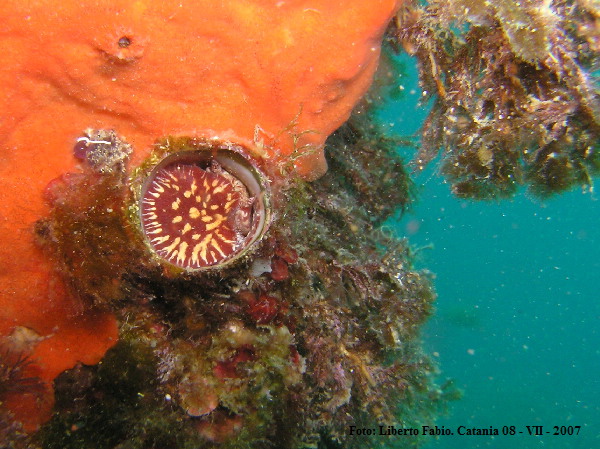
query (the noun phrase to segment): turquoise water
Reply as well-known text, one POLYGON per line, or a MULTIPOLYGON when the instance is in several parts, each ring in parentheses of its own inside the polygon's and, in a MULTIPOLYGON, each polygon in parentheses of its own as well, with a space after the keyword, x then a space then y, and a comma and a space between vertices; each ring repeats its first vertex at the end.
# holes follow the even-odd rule
MULTIPOLYGON (((427 352, 439 360, 443 379, 452 377, 463 391, 463 400, 453 403, 450 415, 437 422, 454 432, 458 426, 487 428, 491 425, 502 433, 503 426, 515 426, 516 435, 431 437, 426 449, 477 448, 537 448, 560 449, 600 447, 600 289, 600 207, 598 195, 576 191, 542 202, 523 192, 513 200, 494 202, 471 202, 454 199, 433 165, 415 179, 420 189, 419 200, 411 213, 390 224, 398 235, 408 237, 413 246, 424 248, 418 252, 417 266, 434 272, 438 298, 436 312, 425 328, 423 337, 427 352), (554 426, 582 426, 578 435, 553 436, 554 426), (527 425, 544 427, 542 436, 529 436, 527 425)), ((407 134, 416 130, 427 111, 415 105, 419 94, 410 60, 403 98, 389 105, 381 117, 399 133, 407 134)), ((412 154, 404 149, 407 159, 412 154)))

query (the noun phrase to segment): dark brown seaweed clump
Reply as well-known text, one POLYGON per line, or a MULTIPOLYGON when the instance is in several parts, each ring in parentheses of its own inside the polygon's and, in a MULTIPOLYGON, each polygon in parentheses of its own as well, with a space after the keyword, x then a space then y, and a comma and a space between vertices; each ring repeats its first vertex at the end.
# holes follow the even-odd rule
POLYGON ((422 145, 415 162, 420 169, 442 151, 441 173, 449 179, 456 196, 481 199, 513 196, 519 185, 526 184, 534 194, 544 197, 579 186, 591 189, 593 176, 600 172, 600 100, 597 75, 600 68, 600 11, 588 0, 542 0, 488 2, 477 0, 432 1, 423 7, 416 1, 407 2, 396 18, 395 40, 418 60, 424 100, 433 100, 431 111, 422 129, 422 145))
POLYGON ((395 138, 383 135, 368 118, 367 108, 363 107, 356 111, 352 119, 332 135, 329 139, 328 163, 330 170, 328 181, 334 183, 339 191, 348 193, 360 204, 367 205, 363 208, 356 208, 356 213, 367 213, 370 217, 365 216, 361 218, 375 227, 397 212, 405 212, 409 207, 412 199, 413 187, 403 161, 398 155, 397 150, 399 143, 395 138))
POLYGON ((19 326, 14 329, 10 335, 0 339, 0 447, 10 449, 38 449, 37 445, 22 427, 14 415, 5 404, 9 403, 13 404, 24 401, 43 401, 46 386, 37 376, 36 366, 30 360, 29 356, 33 345, 39 341, 39 336, 30 329, 19 326))

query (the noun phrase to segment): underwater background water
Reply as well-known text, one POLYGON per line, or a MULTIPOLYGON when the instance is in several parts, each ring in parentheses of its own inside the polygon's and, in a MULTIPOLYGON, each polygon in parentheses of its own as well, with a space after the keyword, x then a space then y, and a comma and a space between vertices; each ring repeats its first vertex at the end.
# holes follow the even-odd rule
MULTIPOLYGON (((451 195, 449 187, 438 174, 434 163, 415 178, 418 189, 418 200, 410 212, 388 223, 396 235, 408 237, 413 248, 417 248, 416 267, 433 271, 438 298, 435 313, 422 331, 426 351, 439 361, 442 380, 451 377, 463 392, 462 399, 452 403, 449 414, 437 423, 454 431, 461 425, 480 428, 514 426, 525 433, 512 436, 455 436, 429 437, 425 449, 480 448, 532 448, 563 449, 600 447, 600 225, 599 193, 571 192, 543 201, 523 191, 511 200, 480 202, 459 200, 451 195), (553 436, 553 426, 582 426, 579 435, 553 436), (528 436, 526 425, 543 427, 544 436, 528 436)), ((397 134, 408 135, 418 130, 428 110, 417 104, 420 96, 414 62, 407 58, 400 61, 404 74, 402 95, 396 100, 389 100, 380 115, 381 122, 397 134)), ((407 149, 401 150, 407 160, 414 155, 407 149)))

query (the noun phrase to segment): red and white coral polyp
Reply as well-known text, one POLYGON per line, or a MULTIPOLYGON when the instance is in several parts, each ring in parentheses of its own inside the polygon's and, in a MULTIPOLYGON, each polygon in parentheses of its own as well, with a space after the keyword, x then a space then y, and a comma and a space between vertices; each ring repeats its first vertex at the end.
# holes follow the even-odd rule
MULTIPOLYGON (((193 160, 176 160, 154 170, 146 184, 141 200, 140 209, 142 229, 150 246, 161 259, 184 269, 194 270, 218 266, 235 257, 252 243, 260 232, 259 226, 264 226, 264 203, 256 198, 262 194, 256 190, 256 180, 250 188, 215 158, 197 165, 193 160)), ((237 170, 250 170, 237 163, 232 166, 237 170)), ((244 179, 254 179, 247 172, 244 179)))

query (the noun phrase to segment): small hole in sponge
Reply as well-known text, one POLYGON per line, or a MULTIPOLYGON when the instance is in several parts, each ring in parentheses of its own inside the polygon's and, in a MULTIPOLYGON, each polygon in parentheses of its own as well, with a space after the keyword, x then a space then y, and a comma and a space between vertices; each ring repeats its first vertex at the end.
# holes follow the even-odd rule
POLYGON ((131 38, 127 36, 122 36, 118 41, 118 46, 122 48, 126 48, 130 46, 132 42, 131 43, 131 38))

